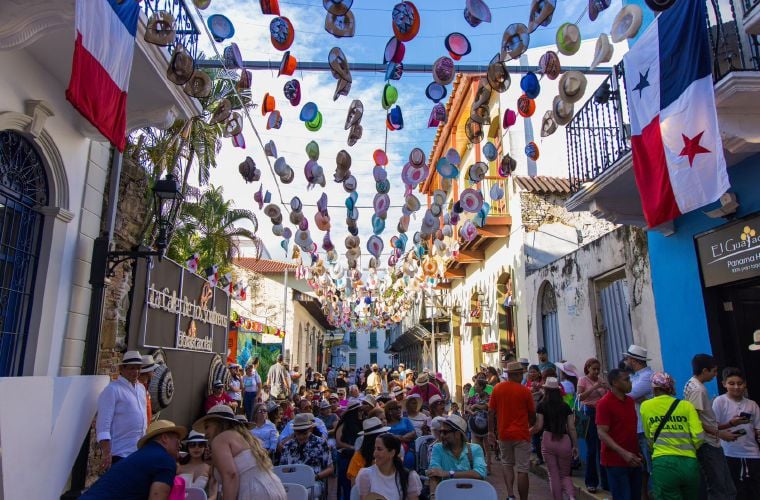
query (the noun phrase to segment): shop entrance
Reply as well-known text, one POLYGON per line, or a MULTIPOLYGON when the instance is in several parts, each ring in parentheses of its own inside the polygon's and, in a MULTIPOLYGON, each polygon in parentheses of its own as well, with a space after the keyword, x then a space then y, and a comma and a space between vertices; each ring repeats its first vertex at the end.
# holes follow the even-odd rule
POLYGON ((713 311, 717 311, 717 328, 711 328, 711 345, 721 367, 734 366, 741 368, 746 375, 750 400, 760 401, 760 350, 750 350, 749 346, 754 344, 753 333, 760 329, 760 279, 755 279, 741 284, 726 285, 715 288, 713 311))

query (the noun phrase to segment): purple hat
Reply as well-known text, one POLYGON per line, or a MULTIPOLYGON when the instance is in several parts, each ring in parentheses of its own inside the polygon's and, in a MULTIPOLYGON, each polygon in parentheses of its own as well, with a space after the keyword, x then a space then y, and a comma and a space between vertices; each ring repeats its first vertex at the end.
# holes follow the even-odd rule
POLYGON ((411 163, 407 163, 403 168, 401 174, 402 180, 406 185, 414 187, 427 178, 429 171, 428 166, 424 163, 420 166, 416 166, 411 163))
POLYGON ((491 23, 491 13, 487 4, 482 0, 467 0, 464 12, 464 17, 468 24, 473 27, 476 27, 483 22, 491 23))
POLYGON ((477 213, 483 205, 484 199, 482 194, 479 190, 468 188, 463 191, 460 195, 460 199, 459 201, 463 210, 470 213, 477 213))
POLYGON ((283 90, 285 96, 292 106, 297 106, 300 104, 301 96, 301 88, 300 83, 297 79, 292 79, 285 83, 283 90))
POLYGON ((428 128, 436 127, 442 123, 447 123, 447 118, 445 106, 442 103, 438 103, 432 108, 428 122, 428 128))
POLYGON ((382 252, 384 245, 382 239, 377 236, 373 234, 367 241, 367 248, 368 252, 376 258, 378 258, 382 252))
POLYGON ((390 198, 388 194, 384 193, 377 193, 373 200, 373 206, 375 214, 382 215, 386 214, 390 206, 390 198))
POLYGON ((433 64, 432 69, 433 80, 443 86, 450 84, 454 80, 455 72, 454 64, 451 58, 443 56, 438 58, 433 64))

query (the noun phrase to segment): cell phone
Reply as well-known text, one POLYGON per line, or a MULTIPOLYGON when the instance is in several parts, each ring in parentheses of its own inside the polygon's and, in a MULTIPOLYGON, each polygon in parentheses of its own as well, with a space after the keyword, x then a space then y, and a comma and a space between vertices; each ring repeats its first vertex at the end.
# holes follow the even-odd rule
POLYGON ((746 429, 739 429, 731 432, 735 435, 738 436, 742 436, 747 434, 747 433, 746 429))
POLYGON ((749 419, 751 419, 752 415, 752 414, 746 412, 742 412, 738 415, 742 418, 749 419))

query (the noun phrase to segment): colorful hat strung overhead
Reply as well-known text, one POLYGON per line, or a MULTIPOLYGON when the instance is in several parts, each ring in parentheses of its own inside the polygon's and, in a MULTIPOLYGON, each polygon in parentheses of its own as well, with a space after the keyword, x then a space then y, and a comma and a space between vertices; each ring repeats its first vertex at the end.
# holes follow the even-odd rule
POLYGON ((445 106, 441 103, 437 103, 432 109, 429 117, 428 124, 429 128, 438 126, 442 123, 447 123, 447 118, 445 106))
POLYGON ((613 22, 610 34, 613 43, 617 43, 635 37, 641 27, 643 16, 643 11, 640 6, 633 4, 626 4, 616 16, 613 22))
POLYGON ((645 0, 648 7, 652 10, 656 12, 660 12, 668 9, 675 4, 676 0, 645 0))
POLYGON ((483 125, 479 123, 471 118, 468 118, 465 124, 465 132, 468 139, 470 143, 475 144, 479 143, 484 139, 484 134, 483 125))
POLYGON ((355 35, 356 23, 353 12, 349 11, 342 15, 336 15, 329 12, 326 15, 324 29, 337 38, 352 37, 355 35))
POLYGON ((438 103, 447 96, 447 88, 441 84, 437 82, 431 82, 427 87, 425 93, 427 98, 436 103, 438 103))
POLYGON ((452 59, 459 60, 464 56, 471 52, 471 44, 464 34, 457 32, 453 32, 445 37, 444 44, 452 59))
POLYGON ((223 53, 223 59, 225 68, 229 70, 232 69, 241 69, 243 66, 243 61, 239 46, 234 42, 224 48, 223 53))
POLYGON ((354 0, 322 0, 323 6, 329 13, 337 15, 343 15, 347 13, 351 8, 354 0))
POLYGON ((484 179, 488 172, 488 166, 485 162, 479 161, 470 166, 467 173, 469 181, 473 184, 479 183, 484 179))
POLYGON ((268 118, 266 126, 267 130, 272 129, 279 129, 282 124, 282 118, 281 113, 277 110, 273 110, 270 114, 268 118))
POLYGON ((385 80, 400 80, 403 74, 403 63, 400 62, 398 63, 390 61, 387 64, 385 76, 385 80))
POLYGON ((335 101, 341 95, 347 96, 351 88, 352 78, 347 57, 339 47, 333 47, 328 56, 328 61, 333 77, 338 80, 333 98, 335 101))
POLYGON ((513 23, 506 28, 503 34, 501 46, 501 59, 504 60, 516 59, 525 52, 528 48, 530 40, 530 35, 527 26, 521 23, 513 23))
POLYGON ((230 99, 224 98, 216 103, 216 107, 209 122, 209 123, 213 125, 218 123, 225 122, 229 117, 232 111, 231 109, 232 105, 230 99))
POLYGON ((262 14, 267 15, 273 15, 280 16, 279 1, 277 0, 259 0, 260 6, 261 6, 262 14))
POLYGON ((482 151, 484 155, 488 161, 495 161, 498 155, 497 148, 493 143, 489 141, 483 146, 482 151))
POLYGON ((614 48, 609 39, 608 35, 604 33, 601 33, 596 41, 594 58, 590 66, 591 69, 595 69, 600 64, 610 62, 614 52, 614 48))
POLYGON ((184 84, 183 88, 184 92, 192 97, 199 98, 205 98, 210 96, 212 91, 212 83, 211 79, 207 73, 201 70, 194 70, 189 80, 184 84))
POLYGON ((536 161, 539 157, 539 149, 535 142, 531 141, 525 147, 525 153, 527 157, 531 160, 536 161))
POLYGON ((420 18, 419 13, 415 5, 411 2, 404 1, 395 5, 392 12, 392 23, 394 34, 400 41, 405 42, 411 41, 418 34, 420 27, 420 18))
POLYGON ((255 182, 259 180, 261 175, 261 171, 257 168, 253 159, 249 155, 239 166, 239 172, 247 184, 248 183, 255 182))
POLYGON ((323 122, 323 117, 322 113, 318 111, 316 116, 313 120, 305 122, 305 126, 307 130, 315 132, 321 129, 323 122))
POLYGON ((568 71, 562 75, 559 81, 559 89, 560 97, 565 101, 569 103, 574 103, 581 100, 585 92, 587 84, 587 80, 584 74, 579 71, 568 71))
POLYGON ((262 116, 269 112, 273 111, 276 107, 275 97, 269 94, 270 93, 265 93, 264 98, 263 96, 261 108, 262 116))
POLYGON ((553 113, 551 110, 547 110, 544 115, 542 119, 541 132, 541 137, 546 137, 554 133, 557 129, 558 125, 553 117, 553 113))
POLYGON ((344 130, 348 130, 357 125, 359 125, 362 119, 364 111, 364 107, 362 102, 358 99, 354 99, 351 103, 348 110, 346 119, 344 127, 344 130))
POLYGON ((194 60, 180 42, 174 48, 167 70, 167 79, 176 84, 177 85, 183 85, 192 77, 194 70, 194 60))
POLYGON ((554 80, 561 74, 561 65, 560 60, 556 52, 550 50, 541 56, 539 63, 540 70, 549 80, 554 80))
POLYGON ((487 69, 486 81, 492 90, 501 93, 505 92, 511 85, 511 78, 505 63, 501 58, 501 55, 497 53, 491 60, 487 69))
POLYGON ((469 213, 477 213, 483 205, 484 200, 482 193, 478 190, 471 188, 469 188, 462 191, 460 195, 459 201, 463 210, 469 213))
POLYGON ((573 103, 566 102, 559 96, 555 96, 552 106, 553 119, 557 125, 563 126, 567 124, 572 120, 574 113, 574 107, 573 103))
POLYGON ((273 140, 271 140, 266 144, 264 146, 264 151, 266 156, 275 158, 278 156, 277 153, 277 149, 275 144, 273 140))
POLYGON ((377 166, 386 166, 388 163, 388 158, 384 150, 380 149, 376 149, 373 153, 373 160, 377 166))
POLYGON ((383 92, 381 98, 381 104, 383 109, 387 110, 397 102, 398 96, 398 91, 395 86, 394 86, 389 83, 384 84, 383 92))
POLYGON ((391 62, 397 63, 401 63, 405 55, 405 44, 396 37, 391 37, 387 43, 384 52, 384 58, 383 63, 385 64, 391 62))
POLYGON ((386 121, 386 125, 389 130, 399 130, 403 129, 404 124, 402 112, 400 106, 395 106, 388 112, 386 121))
POLYGON ((235 33, 234 27, 231 21, 223 15, 219 14, 213 14, 207 20, 207 24, 215 41, 220 42, 233 37, 235 33))
POLYGON ((277 16, 270 23, 270 39, 272 44, 277 50, 284 51, 290 48, 294 40, 295 31, 291 22, 287 17, 277 16))
POLYGON ((514 125, 517 119, 517 115, 514 110, 508 108, 505 112, 503 117, 502 126, 505 130, 514 125))
POLYGON ((254 195, 254 200, 258 205, 260 211, 265 203, 268 204, 271 200, 271 194, 268 190, 264 195, 263 186, 260 185, 259 189, 254 195))
POLYGON ((483 0, 467 0, 464 12, 464 17, 468 24, 473 27, 476 27, 483 22, 491 23, 491 13, 489 7, 483 0))
POLYGON ((175 20, 173 15, 166 11, 160 11, 151 15, 148 21, 144 38, 145 41, 159 46, 168 46, 174 43, 176 36, 175 20))
POLYGON ((438 58, 433 64, 432 69, 433 80, 441 85, 447 85, 453 81, 455 74, 453 61, 448 57, 443 56, 438 58))
POLYGON ((499 175, 504 178, 509 177, 510 174, 516 170, 517 165, 516 161, 507 153, 502 159, 499 165, 498 172, 499 175))
POLYGON ((493 183, 489 193, 491 200, 496 201, 501 200, 504 196, 505 192, 500 183, 496 182, 497 183, 493 183))
POLYGON ((278 72, 278 76, 285 75, 292 76, 297 66, 297 59, 291 55, 290 51, 286 51, 283 55, 279 68, 278 72))
POLYGON ((299 106, 301 99, 301 91, 300 82, 296 79, 292 79, 285 83, 283 90, 284 94, 286 98, 292 106, 299 106))
POLYGON ((540 85, 537 76, 532 71, 528 71, 521 79, 520 86, 523 91, 526 95, 532 99, 535 99, 539 95, 540 91, 540 85))
POLYGON ((611 5, 611 0, 588 0, 588 14, 589 18, 592 22, 596 20, 600 12, 606 10, 611 5))
POLYGON ((556 0, 532 0, 529 18, 528 30, 532 33, 540 26, 548 26, 551 22, 555 10, 556 0))
POLYGON ((518 98, 517 107, 518 113, 525 118, 532 116, 534 113, 536 108, 535 101, 529 97, 525 94, 523 94, 518 98))
POLYGON ((580 48, 582 39, 580 31, 577 25, 570 23, 563 23, 558 29, 556 35, 556 44, 558 49, 561 54, 570 56, 578 52, 580 48))

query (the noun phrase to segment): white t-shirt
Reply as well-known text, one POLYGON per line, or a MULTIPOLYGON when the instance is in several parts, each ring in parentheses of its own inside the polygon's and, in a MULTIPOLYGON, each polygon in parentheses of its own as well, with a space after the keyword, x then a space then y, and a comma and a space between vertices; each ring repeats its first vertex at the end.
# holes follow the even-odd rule
POLYGON ((414 417, 408 416, 407 417, 411 422, 416 432, 418 438, 423 435, 422 431, 422 427, 426 425, 430 428, 431 426, 431 418, 421 412, 414 417))
MULTIPOLYGON (((387 500, 403 500, 401 497, 400 487, 396 481, 396 475, 385 476, 379 470, 375 464, 370 467, 362 468, 359 472, 355 481, 361 497, 370 493, 375 493, 381 495, 387 500)), ((412 495, 418 496, 422 490, 422 485, 418 474, 411 470, 409 473, 407 489, 407 496, 412 495)))
MULTIPOLYGON (((686 384, 684 390, 684 399, 692 403, 697 411, 703 426, 718 427, 715 414, 712 407, 706 387, 696 377, 692 377, 686 384)), ((720 444, 718 439, 715 435, 705 432, 704 435, 705 442, 717 448, 720 444)))
POLYGON ((734 401, 725 394, 716 398, 713 403, 713 410, 719 424, 725 424, 743 412, 751 414, 750 423, 731 427, 728 431, 735 431, 741 429, 745 430, 746 434, 740 437, 735 441, 731 442, 721 441, 724 452, 727 457, 738 458, 760 458, 760 450, 755 439, 755 429, 760 429, 760 409, 756 403, 750 399, 744 398, 739 402, 734 401))

